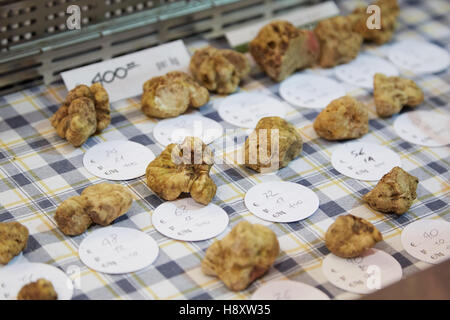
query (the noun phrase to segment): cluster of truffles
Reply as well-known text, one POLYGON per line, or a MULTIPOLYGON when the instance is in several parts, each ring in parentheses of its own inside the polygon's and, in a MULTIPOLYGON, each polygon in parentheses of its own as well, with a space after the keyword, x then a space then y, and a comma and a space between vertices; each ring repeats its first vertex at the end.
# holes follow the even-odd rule
POLYGON ((118 184, 101 183, 85 188, 80 196, 74 196, 64 201, 57 209, 54 218, 58 226, 64 234, 72 236, 79 235, 86 231, 93 223, 106 226, 128 211, 132 203, 132 196, 128 189, 118 184))
POLYGON ((21 288, 17 296, 17 300, 57 300, 58 296, 51 282, 45 279, 41 278, 34 282, 29 283, 21 288))
POLYGON ((0 264, 6 265, 16 256, 26 248, 27 243, 29 235, 29 232, 27 228, 18 222, 0 222, 0 264))

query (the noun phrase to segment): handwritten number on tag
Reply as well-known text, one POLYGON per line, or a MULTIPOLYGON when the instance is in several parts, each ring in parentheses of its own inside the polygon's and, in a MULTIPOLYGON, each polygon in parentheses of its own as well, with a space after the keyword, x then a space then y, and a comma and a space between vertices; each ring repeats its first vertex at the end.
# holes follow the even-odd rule
POLYGON ((91 82, 92 83, 100 82, 101 84, 106 83, 112 83, 116 78, 119 79, 124 79, 128 76, 128 71, 139 66, 134 63, 135 62, 131 62, 126 65, 127 66, 121 67, 119 67, 114 70, 108 70, 104 72, 97 72, 91 82))

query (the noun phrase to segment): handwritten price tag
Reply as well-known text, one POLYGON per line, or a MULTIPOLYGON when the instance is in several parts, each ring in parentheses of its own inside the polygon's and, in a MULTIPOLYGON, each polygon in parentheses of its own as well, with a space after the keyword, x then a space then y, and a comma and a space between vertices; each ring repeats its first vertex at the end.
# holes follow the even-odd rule
POLYGON ((287 280, 281 280, 279 281, 272 281, 265 284, 256 290, 252 296, 252 300, 329 300, 329 297, 324 293, 318 289, 306 284, 299 282, 287 280))
POLYGON ((320 109, 324 108, 333 100, 343 96, 346 94, 344 87, 333 79, 320 76, 305 74, 296 74, 283 81, 279 88, 279 94, 284 100, 293 105, 307 108, 320 109))
POLYGON ((136 96, 142 93, 142 85, 150 78, 164 74, 170 71, 176 70, 187 71, 190 60, 190 56, 182 40, 171 42, 130 54, 61 73, 61 75, 68 90, 70 90, 80 84, 92 85, 92 83, 99 82, 104 86, 108 93, 111 103, 123 99, 136 96))
POLYGON ((217 122, 213 120, 197 114, 189 115, 182 115, 178 117, 163 120, 158 122, 153 131, 153 135, 158 142, 163 145, 166 146, 172 143, 181 143, 186 137, 191 136, 201 138, 204 143, 209 144, 223 135, 223 127, 217 122))
POLYGON ((390 255, 382 251, 372 248, 367 251, 360 257, 349 259, 345 259, 338 257, 333 254, 329 254, 323 261, 322 270, 327 279, 335 286, 346 291, 362 294, 368 294, 385 287, 402 279, 402 269, 399 263, 390 255))
POLYGON ((376 181, 382 178, 382 176, 390 171, 394 166, 401 166, 401 162, 399 156, 394 152, 388 148, 380 145, 363 142, 352 142, 338 146, 332 154, 331 162, 334 168, 342 174, 355 179, 366 181, 376 181))
POLYGON ((93 175, 109 180, 128 180, 140 177, 145 174, 146 167, 155 157, 152 151, 146 147, 138 143, 124 140, 117 140, 98 144, 88 150, 83 158, 83 163, 86 169, 93 175))
POLYGON ((390 50, 388 56, 391 61, 400 68, 405 69, 415 74, 434 73, 445 70, 450 65, 450 55, 446 50, 436 45, 424 41, 412 40, 404 40, 393 45, 390 50))
POLYGON ((420 145, 431 147, 435 147, 444 146, 450 144, 450 117, 433 112, 421 111, 414 111, 412 112, 408 112, 398 116, 394 123, 394 128, 397 134, 404 140, 420 145))
POLYGON ((376 73, 381 73, 387 76, 398 76, 398 71, 393 64, 379 57, 368 55, 361 55, 349 63, 335 67, 335 75, 341 80, 355 86, 369 89, 373 89, 373 78, 376 73))
POLYGON ((258 217, 264 220, 284 223, 297 221, 305 219, 313 214, 319 208, 319 198, 315 193, 306 187, 295 183, 289 182, 278 181, 276 182, 269 182, 257 184, 248 191, 245 196, 245 205, 249 211, 258 217))
POLYGON ((72 281, 64 272, 59 269, 49 265, 41 263, 17 263, 19 264, 9 265, 0 269, 0 300, 17 300, 17 295, 23 286, 31 282, 34 282, 41 278, 43 278, 51 282, 58 296, 58 300, 70 300, 72 297, 74 287, 72 281))
POLYGON ((221 208, 211 203, 206 206, 197 203, 191 198, 184 198, 178 200, 164 203, 157 207, 152 216, 152 223, 159 232, 166 236, 177 240, 188 241, 201 241, 215 237, 223 232, 226 228, 229 222, 228 214, 221 208))
POLYGON ((255 128, 259 120, 264 117, 276 116, 284 118, 287 112, 286 107, 283 103, 276 99, 267 95, 260 93, 238 93, 229 96, 220 102, 218 113, 223 120, 238 127, 247 128, 255 128))
POLYGON ((89 267, 100 272, 111 274, 118 274, 134 272, 144 268, 148 266, 154 262, 158 256, 159 248, 156 242, 148 235, 138 230, 128 228, 108 227, 96 230, 86 237, 81 243, 79 249, 79 256, 83 263, 89 267))
POLYGON ((407 252, 419 260, 434 264, 437 264, 450 258, 450 222, 439 220, 434 220, 427 219, 423 220, 419 220, 410 224, 402 231, 401 238, 402 244, 407 252))

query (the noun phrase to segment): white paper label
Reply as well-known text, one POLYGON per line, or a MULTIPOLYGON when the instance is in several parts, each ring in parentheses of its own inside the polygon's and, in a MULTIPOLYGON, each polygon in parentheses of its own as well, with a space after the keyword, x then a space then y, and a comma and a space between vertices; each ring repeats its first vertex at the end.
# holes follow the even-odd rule
POLYGON ((414 111, 405 113, 397 117, 394 123, 394 128, 397 134, 403 139, 412 143, 430 147, 435 147, 444 146, 450 144, 450 117, 445 115, 427 111, 414 111))
POLYGON ((79 249, 79 255, 82 262, 88 267, 97 271, 109 274, 120 274, 134 272, 144 268, 152 264, 158 256, 159 248, 157 244, 150 236, 143 232, 135 229, 114 227, 96 229, 81 242, 79 249))
POLYGON ((256 290, 252 296, 252 300, 329 300, 329 297, 324 293, 318 289, 306 284, 299 282, 287 280, 280 280, 278 281, 272 281, 265 284, 256 290))
POLYGON ((223 127, 217 122, 213 120, 197 114, 189 115, 182 115, 175 118, 172 118, 159 121, 153 130, 153 135, 158 142, 164 146, 174 143, 180 144, 186 137, 191 136, 200 138, 205 144, 209 144, 223 135, 223 127))
POLYGON ((284 118, 286 114, 286 106, 280 101, 267 95, 260 93, 239 93, 228 96, 221 101, 220 102, 218 113, 223 120, 238 127, 247 128, 255 128, 258 122, 262 118, 272 116, 276 116, 284 118))
POLYGON ((226 228, 229 222, 228 214, 221 208, 211 203, 206 206, 204 206, 196 202, 191 198, 184 198, 175 201, 165 202, 156 208, 152 216, 152 222, 154 226, 159 232, 168 237, 173 239, 185 241, 200 241, 209 239, 215 237, 223 232, 226 228))
POLYGON ((406 251, 414 257, 420 260, 433 264, 438 264, 450 258, 450 222, 442 220, 435 220, 425 219, 423 220, 419 220, 406 226, 402 232, 401 237, 402 244, 406 251))
POLYGON ((135 142, 123 140, 117 140, 98 144, 88 150, 83 158, 83 164, 90 173, 98 177, 110 180, 130 180, 144 175, 147 167, 150 162, 156 158, 151 150, 144 146, 135 142))
POLYGON ((292 182, 276 181, 257 184, 248 191, 245 196, 245 204, 248 210, 255 215, 260 218, 268 221, 285 223, 297 221, 308 218, 319 208, 319 198, 313 191, 301 185, 292 182))
POLYGON ((368 294, 385 287, 402 279, 402 269, 399 263, 390 255, 380 250, 372 248, 366 251, 361 257, 345 259, 338 257, 331 253, 323 260, 322 269, 325 276, 332 284, 341 289, 351 292, 361 294, 368 294))
POLYGON ((51 282, 58 296, 58 300, 70 300, 72 297, 74 287, 72 281, 64 272, 59 269, 49 265, 41 263, 18 263, 0 269, 0 300, 16 300, 18 294, 22 287, 31 282, 34 282, 42 278, 51 282))
POLYGON ((381 179, 383 175, 387 173, 393 168, 401 165, 400 157, 393 151, 386 147, 372 143, 362 142, 351 142, 339 146, 334 149, 331 160, 333 167, 342 174, 355 179, 366 181, 377 181, 381 179))
POLYGON ((283 81, 279 88, 279 93, 282 98, 293 105, 307 108, 320 109, 324 108, 333 100, 346 95, 344 87, 334 80, 321 76, 306 74, 296 74, 283 81))
POLYGON ((298 27, 333 16, 338 15, 339 13, 339 9, 333 1, 326 1, 326 2, 307 7, 302 7, 296 10, 294 10, 286 14, 280 15, 273 19, 270 19, 243 27, 242 26, 226 33, 225 35, 231 47, 235 47, 249 42, 254 38, 255 38, 261 28, 270 22, 276 20, 283 20, 288 21, 298 27))
POLYGON ((182 40, 176 40, 162 45, 101 62, 82 67, 61 73, 63 79, 67 89, 70 90, 78 85, 83 84, 90 86, 92 83, 101 82, 108 93, 110 102, 120 101, 119 100, 136 96, 142 94, 142 87, 145 81, 153 77, 161 75, 173 70, 187 71, 190 60, 190 56, 182 40))
POLYGON ((335 75, 341 80, 355 86, 369 89, 373 89, 373 81, 375 73, 381 73, 387 76, 398 76, 398 71, 393 64, 379 57, 368 55, 360 55, 354 60, 346 64, 335 67, 335 75))
POLYGON ((448 52, 442 48, 429 42, 414 40, 404 40, 393 45, 389 51, 388 58, 396 65, 400 68, 407 70, 415 74, 434 73, 442 71, 446 69, 450 63, 450 56, 448 52))

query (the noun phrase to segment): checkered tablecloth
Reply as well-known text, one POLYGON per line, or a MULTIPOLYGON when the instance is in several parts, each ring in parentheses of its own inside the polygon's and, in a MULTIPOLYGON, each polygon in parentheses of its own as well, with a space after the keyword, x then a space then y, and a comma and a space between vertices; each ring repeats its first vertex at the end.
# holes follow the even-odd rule
MULTIPOLYGON (((358 296, 338 289, 327 281, 321 270, 322 261, 329 252, 324 243, 324 233, 337 216, 349 213, 368 219, 382 232, 385 240, 375 246, 391 255, 401 264, 404 278, 429 266, 408 254, 401 245, 400 235, 404 227, 415 220, 425 218, 450 220, 449 197, 449 174, 450 147, 431 148, 414 145, 399 138, 393 129, 394 117, 382 120, 376 116, 372 95, 368 91, 346 85, 347 93, 367 103, 370 116, 370 132, 362 139, 389 147, 400 156, 403 168, 419 179, 418 198, 407 213, 399 217, 373 211, 362 202, 361 198, 375 183, 355 180, 338 173, 332 166, 330 160, 332 148, 339 144, 318 138, 311 125, 319 112, 315 110, 290 107, 286 118, 300 129, 304 142, 301 156, 274 175, 261 175, 234 164, 215 165, 212 169, 212 177, 219 188, 213 202, 229 214, 230 224, 225 233, 242 220, 268 225, 278 236, 281 252, 273 266, 263 278, 253 283, 247 290, 236 293, 230 291, 216 278, 203 275, 200 266, 206 250, 214 241, 185 242, 169 239, 155 230, 151 223, 151 214, 162 201, 146 186, 145 177, 121 182, 132 191, 135 199, 129 212, 114 222, 114 226, 136 228, 143 231, 156 240, 160 248, 159 256, 152 266, 138 272, 122 275, 110 275, 96 272, 83 265, 76 250, 86 234, 75 237, 66 237, 56 226, 54 219, 55 210, 62 201, 81 192, 85 187, 102 181, 85 170, 82 163, 84 152, 98 143, 118 139, 126 139, 143 144, 157 154, 163 149, 153 138, 152 130, 157 121, 147 117, 140 111, 140 96, 112 104, 112 122, 102 134, 92 137, 80 148, 75 148, 57 136, 48 119, 59 107, 67 92, 62 84, 41 86, 0 97, 0 221, 18 221, 28 227, 30 236, 24 255, 28 261, 46 263, 64 270, 80 270, 73 299, 247 299, 261 285, 275 279, 287 279, 304 282, 321 290, 332 298, 349 299, 358 296), (320 209, 309 218, 295 223, 273 223, 265 222, 252 215, 244 205, 244 195, 256 183, 275 180, 291 181, 311 188, 320 198, 320 209)), ((450 3, 445 0, 426 1, 402 1, 398 28, 393 42, 406 38, 414 38, 432 42, 450 50, 450 3)), ((450 69, 437 74, 421 76, 402 74, 415 80, 425 93, 425 101, 417 110, 431 110, 439 114, 449 113, 450 84, 450 69)), ((260 72, 255 72, 242 86, 241 90, 265 92, 277 96, 278 86, 260 72)), ((210 103, 199 110, 202 114, 221 123, 225 129, 235 128, 220 118, 216 108, 220 97, 213 97, 210 103)), ((383 57, 389 44, 381 47, 365 46, 364 50, 383 57)), ((355 1, 340 1, 339 5, 344 13, 354 7, 355 1)), ((307 72, 333 77, 332 71, 315 69, 307 72)), ((221 143, 212 143, 218 155, 223 152, 221 143)), ((239 134, 243 139, 248 132, 242 129, 239 134)))

